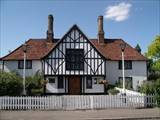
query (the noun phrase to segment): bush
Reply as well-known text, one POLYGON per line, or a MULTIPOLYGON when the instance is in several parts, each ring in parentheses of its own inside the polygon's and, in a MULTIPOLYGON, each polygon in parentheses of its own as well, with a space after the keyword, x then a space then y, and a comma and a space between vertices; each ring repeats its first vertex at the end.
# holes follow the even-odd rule
POLYGON ((140 92, 143 93, 150 95, 148 94, 154 94, 155 96, 156 102, 157 100, 157 104, 160 108, 160 78, 158 79, 155 81, 156 80, 152 81, 147 81, 143 83, 140 87, 140 92))
POLYGON ((42 87, 41 89, 32 89, 31 91, 31 95, 35 95, 38 96, 42 95, 43 91, 42 87))
POLYGON ((159 79, 160 77, 160 73, 156 72, 158 73, 151 73, 148 78, 148 80, 154 81, 155 80, 159 79))
POLYGON ((108 90, 108 93, 112 95, 115 95, 119 93, 119 91, 115 89, 112 89, 108 90))
POLYGON ((27 95, 32 95, 36 95, 38 94, 36 92, 34 92, 35 90, 38 91, 39 91, 39 93, 42 93, 42 90, 39 89, 42 89, 41 80, 42 82, 42 76, 40 72, 38 71, 39 72, 35 72, 37 73, 33 76, 26 77, 26 85, 27 95), (36 94, 33 94, 35 93, 36 93, 36 94))
POLYGON ((21 95, 21 94, 23 87, 22 82, 22 78, 19 76, 15 74, 17 73, 11 72, 12 73, 6 72, 0 72, 0 96, 6 95, 13 96, 17 95, 21 95))
POLYGON ((139 88, 141 93, 148 94, 149 95, 150 94, 154 94, 154 87, 153 82, 149 81, 145 81, 140 87, 141 88, 139 88))

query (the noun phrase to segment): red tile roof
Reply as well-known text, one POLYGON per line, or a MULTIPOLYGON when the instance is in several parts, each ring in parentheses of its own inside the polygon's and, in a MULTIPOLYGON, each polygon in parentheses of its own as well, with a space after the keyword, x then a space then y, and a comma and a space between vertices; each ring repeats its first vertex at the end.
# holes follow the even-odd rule
POLYGON ((90 40, 93 44, 100 52, 103 56, 105 56, 106 59, 113 60, 121 60, 121 51, 120 44, 122 43, 126 43, 126 47, 124 53, 124 59, 127 60, 147 60, 147 58, 145 57, 134 48, 131 47, 131 46, 121 39, 105 39, 105 43, 101 45, 99 44, 97 39, 92 39, 90 40))
MULTIPOLYGON (((58 42, 54 43, 50 43, 45 40, 47 39, 31 39, 27 41, 28 48, 27 53, 27 59, 34 60, 38 60, 44 57, 45 56, 55 47, 58 42)), ((91 42, 97 49, 106 59, 113 60, 121 60, 121 53, 120 44, 124 42, 123 40, 119 39, 105 39, 105 43, 102 45, 98 44, 98 40, 96 39, 90 39, 91 42)), ((147 60, 147 58, 143 56, 143 55, 139 53, 133 48, 129 45, 127 44, 124 54, 125 58, 125 60, 147 60)), ((22 60, 23 58, 23 50, 22 45, 7 55, 2 58, 2 60, 22 60)), ((58 40, 57 38, 56 41, 58 40)))
MULTIPOLYGON (((28 47, 26 57, 27 55, 27 59, 32 60, 36 60, 40 59, 49 51, 56 45, 45 41, 47 40, 45 39, 31 39, 27 41, 27 43, 28 47)), ((23 58, 23 47, 22 45, 7 55, 2 58, 4 60, 22 60, 23 58)))

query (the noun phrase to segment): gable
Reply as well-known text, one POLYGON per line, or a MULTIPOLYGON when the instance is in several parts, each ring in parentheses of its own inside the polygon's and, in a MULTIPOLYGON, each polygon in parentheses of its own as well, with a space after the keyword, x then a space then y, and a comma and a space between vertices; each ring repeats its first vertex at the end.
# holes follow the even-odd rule
POLYGON ((94 75, 104 75, 105 73, 105 59, 88 39, 76 25, 74 25, 62 38, 57 44, 54 49, 51 50, 47 56, 43 59, 44 63, 43 65, 44 73, 47 75, 53 75, 53 74, 57 75, 61 74, 66 75, 70 74, 75 75, 75 74, 94 75), (66 70, 66 59, 65 61, 66 55, 66 49, 83 49, 84 51, 84 69, 83 71, 79 70, 76 71, 66 70))

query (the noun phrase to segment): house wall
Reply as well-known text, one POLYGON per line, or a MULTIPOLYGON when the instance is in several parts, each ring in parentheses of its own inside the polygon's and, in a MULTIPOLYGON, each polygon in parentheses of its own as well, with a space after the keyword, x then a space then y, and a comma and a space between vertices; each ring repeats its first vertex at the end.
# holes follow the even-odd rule
MULTIPOLYGON (((20 75, 23 76, 23 69, 18 69, 18 61, 4 61, 4 71, 8 72, 15 71, 20 75)), ((26 76, 31 76, 34 75, 39 69, 41 72, 42 68, 41 70, 42 66, 41 61, 39 60, 32 60, 32 69, 26 69, 26 76)))
MULTIPOLYGON (((63 76, 64 81, 63 79, 63 82, 64 88, 62 89, 58 89, 58 78, 56 77, 47 77, 47 81, 49 78, 55 78, 55 83, 47 83, 46 86, 46 93, 65 93, 65 79, 63 76)), ((66 78, 66 89, 67 91, 66 92, 68 92, 68 81, 66 78)))
MULTIPOLYGON (((86 86, 86 77, 84 77, 84 84, 82 80, 82 88, 84 88, 84 92, 82 89, 82 93, 103 93, 104 91, 104 85, 102 84, 96 83, 98 84, 94 84, 94 79, 93 78, 94 78, 96 77, 92 77, 92 84, 92 88, 91 89, 87 89, 86 86)), ((64 82, 63 80, 64 84, 63 82, 64 85, 64 88, 62 89, 58 89, 58 81, 57 77, 47 77, 47 81, 49 78, 55 78, 55 83, 47 83, 46 86, 46 93, 65 93, 65 79, 63 76, 64 82)), ((66 93, 68 93, 68 80, 66 77, 66 93)), ((103 79, 102 76, 101 78, 103 79)))
POLYGON ((76 31, 71 31, 71 37, 76 40, 71 40, 70 37, 68 37, 64 38, 60 44, 50 53, 46 59, 44 59, 44 74, 47 75, 105 75, 105 69, 104 71, 105 65, 105 61, 102 57, 90 43, 85 38, 81 37, 78 39, 79 35, 78 37, 79 33, 78 30, 74 30, 76 31), (85 59, 84 65, 84 69, 83 71, 75 70, 66 70, 66 66, 65 57, 66 49, 83 49, 84 51, 84 55, 85 55, 84 59, 85 59), (75 33, 76 37, 76 38, 73 37, 75 33), (58 59, 55 59, 56 58, 58 59))
MULTIPOLYGON (((92 77, 92 84, 92 88, 91 89, 87 89, 86 84, 86 76, 84 80, 85 84, 84 82, 84 86, 85 90, 84 88, 84 93, 104 93, 104 84, 98 84, 100 83, 94 84, 94 79, 93 78, 94 78, 96 77, 92 77)), ((102 80, 103 80, 103 79, 101 76, 102 80)), ((97 82, 98 82, 98 81, 97 80, 97 82)), ((82 84, 83 84, 83 83, 82 82, 82 84)))
MULTIPOLYGON (((141 85, 144 80, 147 80, 147 72, 146 61, 132 61, 132 69, 130 70, 125 70, 125 77, 132 77, 133 85, 133 89, 135 90, 137 89, 137 85, 141 85)), ((119 80, 119 77, 122 77, 122 70, 119 70, 119 68, 118 61, 107 61, 106 64, 106 78, 109 82, 109 84, 115 84, 115 82, 119 80)))

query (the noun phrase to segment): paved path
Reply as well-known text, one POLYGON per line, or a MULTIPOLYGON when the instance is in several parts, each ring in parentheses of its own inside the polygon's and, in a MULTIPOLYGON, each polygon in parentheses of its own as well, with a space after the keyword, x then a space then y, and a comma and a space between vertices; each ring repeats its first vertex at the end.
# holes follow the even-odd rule
MULTIPOLYGON (((160 120, 160 109, 156 108, 152 109, 114 109, 100 110, 96 110, 78 111, 0 111, 0 120, 104 120, 113 119, 120 120, 120 118, 124 120, 124 118, 128 118, 127 120, 132 120, 130 119, 129 118, 142 118, 146 119, 149 118, 153 118, 156 120, 160 120)), ((134 120, 136 119, 131 119, 134 120)))

